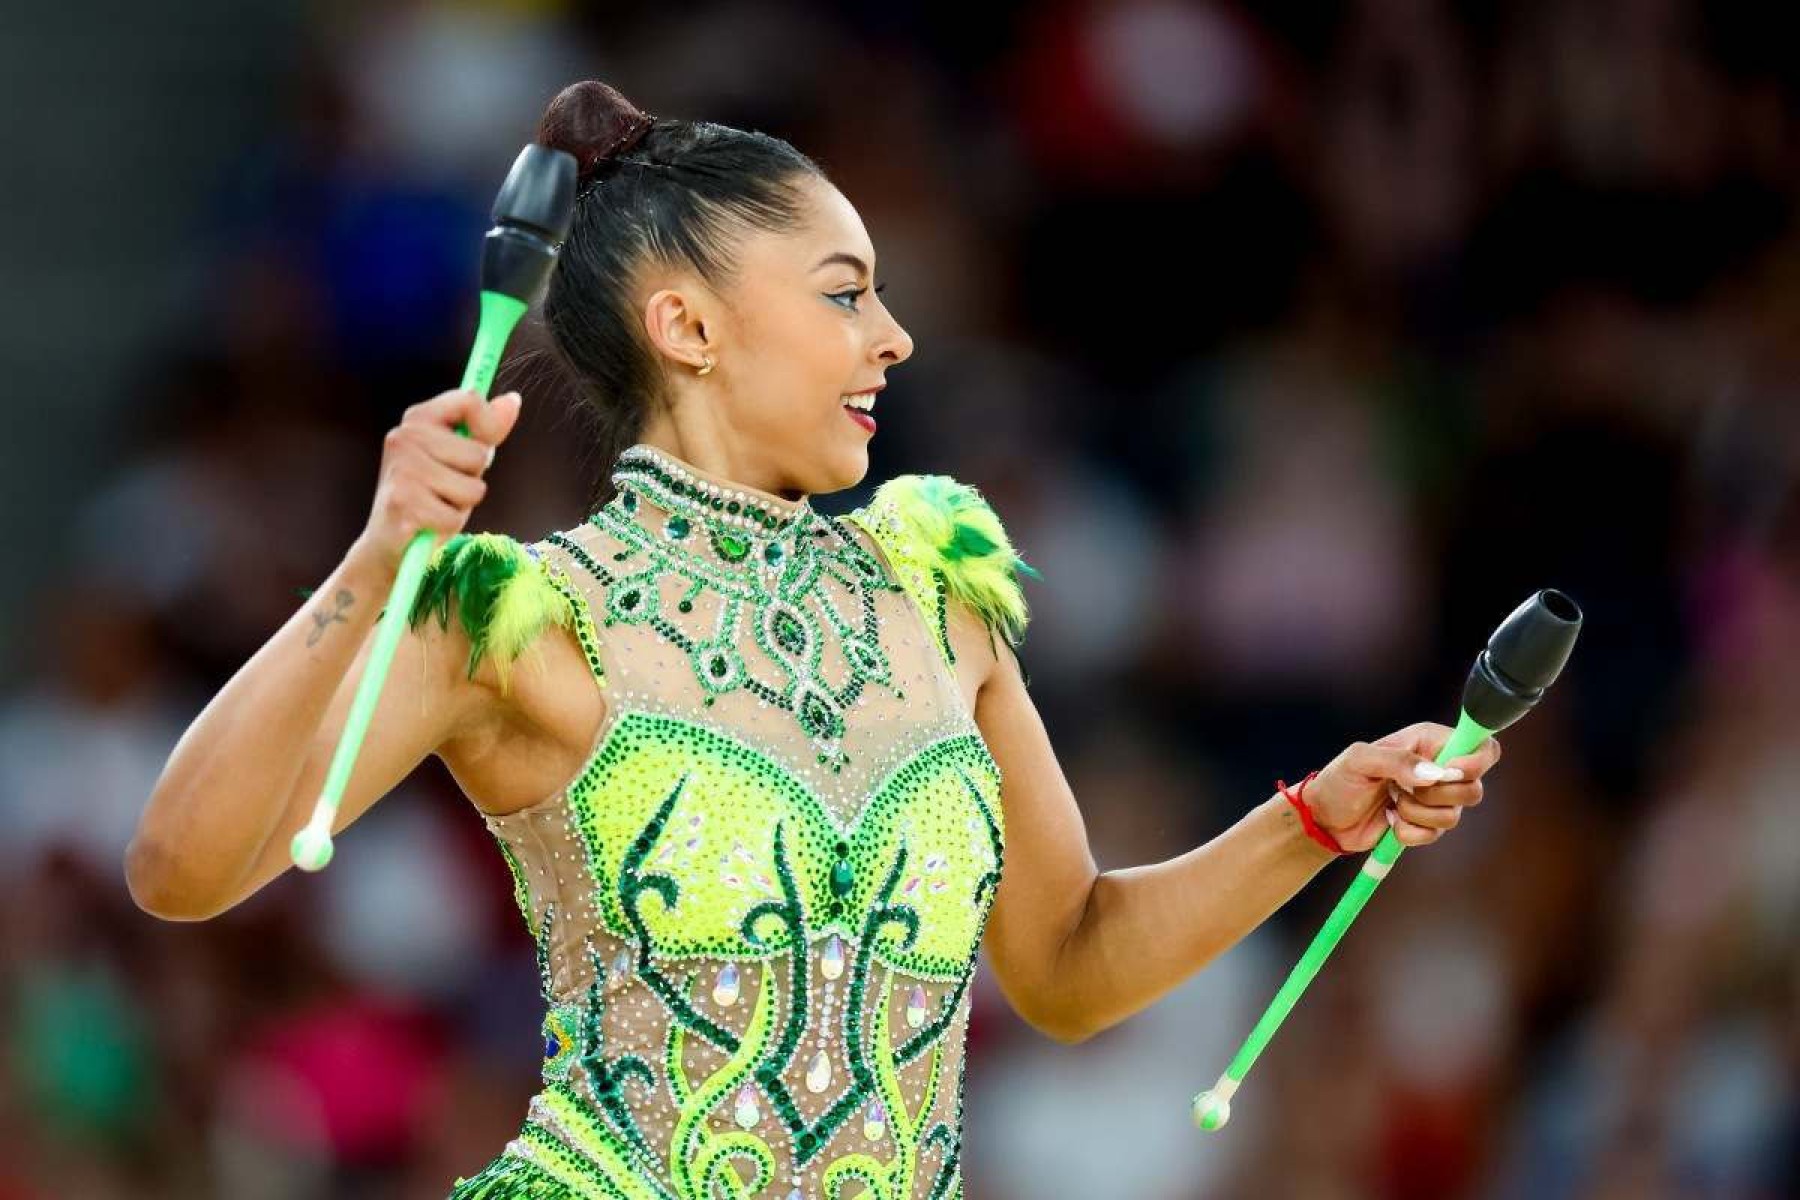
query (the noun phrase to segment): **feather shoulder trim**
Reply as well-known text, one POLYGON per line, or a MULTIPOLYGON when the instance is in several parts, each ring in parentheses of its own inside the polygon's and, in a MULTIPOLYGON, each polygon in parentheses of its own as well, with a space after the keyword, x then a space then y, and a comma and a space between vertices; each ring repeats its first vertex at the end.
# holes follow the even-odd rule
POLYGON ((899 475, 878 486, 869 503, 844 518, 869 533, 890 557, 901 583, 923 611, 948 661, 955 662, 948 635, 947 598, 962 602, 1016 648, 1021 642, 1028 622, 1028 611, 1019 576, 1041 577, 1040 573, 1017 555, 995 511, 974 487, 943 475, 899 475))
POLYGON ((505 535, 484 533, 451 536, 434 554, 427 568, 409 618, 415 630, 433 615, 444 630, 448 630, 453 607, 471 647, 467 671, 472 680, 483 655, 492 655, 503 695, 508 688, 509 668, 549 625, 572 628, 576 616, 569 596, 556 586, 538 552, 505 535))

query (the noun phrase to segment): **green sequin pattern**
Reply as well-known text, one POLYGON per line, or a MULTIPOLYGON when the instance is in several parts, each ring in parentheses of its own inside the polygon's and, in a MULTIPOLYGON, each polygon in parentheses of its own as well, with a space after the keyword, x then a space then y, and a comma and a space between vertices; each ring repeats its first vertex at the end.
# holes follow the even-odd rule
POLYGON ((638 454, 614 499, 588 522, 530 548, 576 611, 572 626, 607 706, 589 759, 557 795, 487 823, 503 847, 527 927, 536 941, 544 995, 542 1090, 532 1097, 520 1133, 479 1173, 456 1182, 453 1197, 622 1197, 649 1200, 749 1197, 895 1200, 960 1198, 963 1050, 976 954, 1002 870, 1005 843, 998 767, 977 730, 928 614, 892 573, 895 550, 855 525, 758 492, 747 495, 669 459, 638 454))

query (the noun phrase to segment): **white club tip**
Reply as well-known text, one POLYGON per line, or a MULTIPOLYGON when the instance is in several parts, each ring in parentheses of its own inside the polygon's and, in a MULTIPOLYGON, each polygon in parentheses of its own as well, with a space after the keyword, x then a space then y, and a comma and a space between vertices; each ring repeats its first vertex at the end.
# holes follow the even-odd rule
POLYGON ((295 834, 290 846, 290 851, 293 862, 302 869, 311 872, 322 870, 330 861, 333 855, 333 841, 328 831, 308 825, 295 834))
POLYGON ((1223 1128, 1230 1119, 1231 1110, 1230 1101, 1217 1097, 1211 1090, 1200 1094, 1194 1100, 1192 1114, 1195 1125, 1202 1130, 1210 1132, 1223 1128))

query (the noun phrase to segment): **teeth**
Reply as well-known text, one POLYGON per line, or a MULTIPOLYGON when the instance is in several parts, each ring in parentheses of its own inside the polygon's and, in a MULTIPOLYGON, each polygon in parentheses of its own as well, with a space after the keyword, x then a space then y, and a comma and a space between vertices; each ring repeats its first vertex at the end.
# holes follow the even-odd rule
POLYGON ((865 392, 853 395, 847 395, 842 398, 844 404, 862 411, 871 411, 875 403, 875 392, 865 392))

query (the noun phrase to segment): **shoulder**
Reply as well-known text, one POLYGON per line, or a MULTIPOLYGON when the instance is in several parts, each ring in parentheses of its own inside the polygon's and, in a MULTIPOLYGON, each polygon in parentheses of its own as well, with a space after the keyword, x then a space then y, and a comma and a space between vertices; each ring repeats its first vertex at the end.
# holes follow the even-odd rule
POLYGON ((408 619, 415 630, 434 617, 440 628, 449 631, 453 617, 469 644, 468 677, 473 679, 484 658, 491 660, 502 692, 507 691, 509 667, 551 626, 573 629, 576 621, 575 598, 546 562, 544 543, 526 544, 500 533, 458 533, 439 546, 428 563, 408 619))
POLYGON ((1016 648, 1022 640, 1029 620, 1021 577, 1042 578, 1016 551, 997 513, 975 487, 942 474, 908 474, 891 478, 878 487, 868 502, 843 518, 867 533, 887 555, 897 580, 921 607, 943 650, 949 655, 948 607, 959 602, 1016 648))

